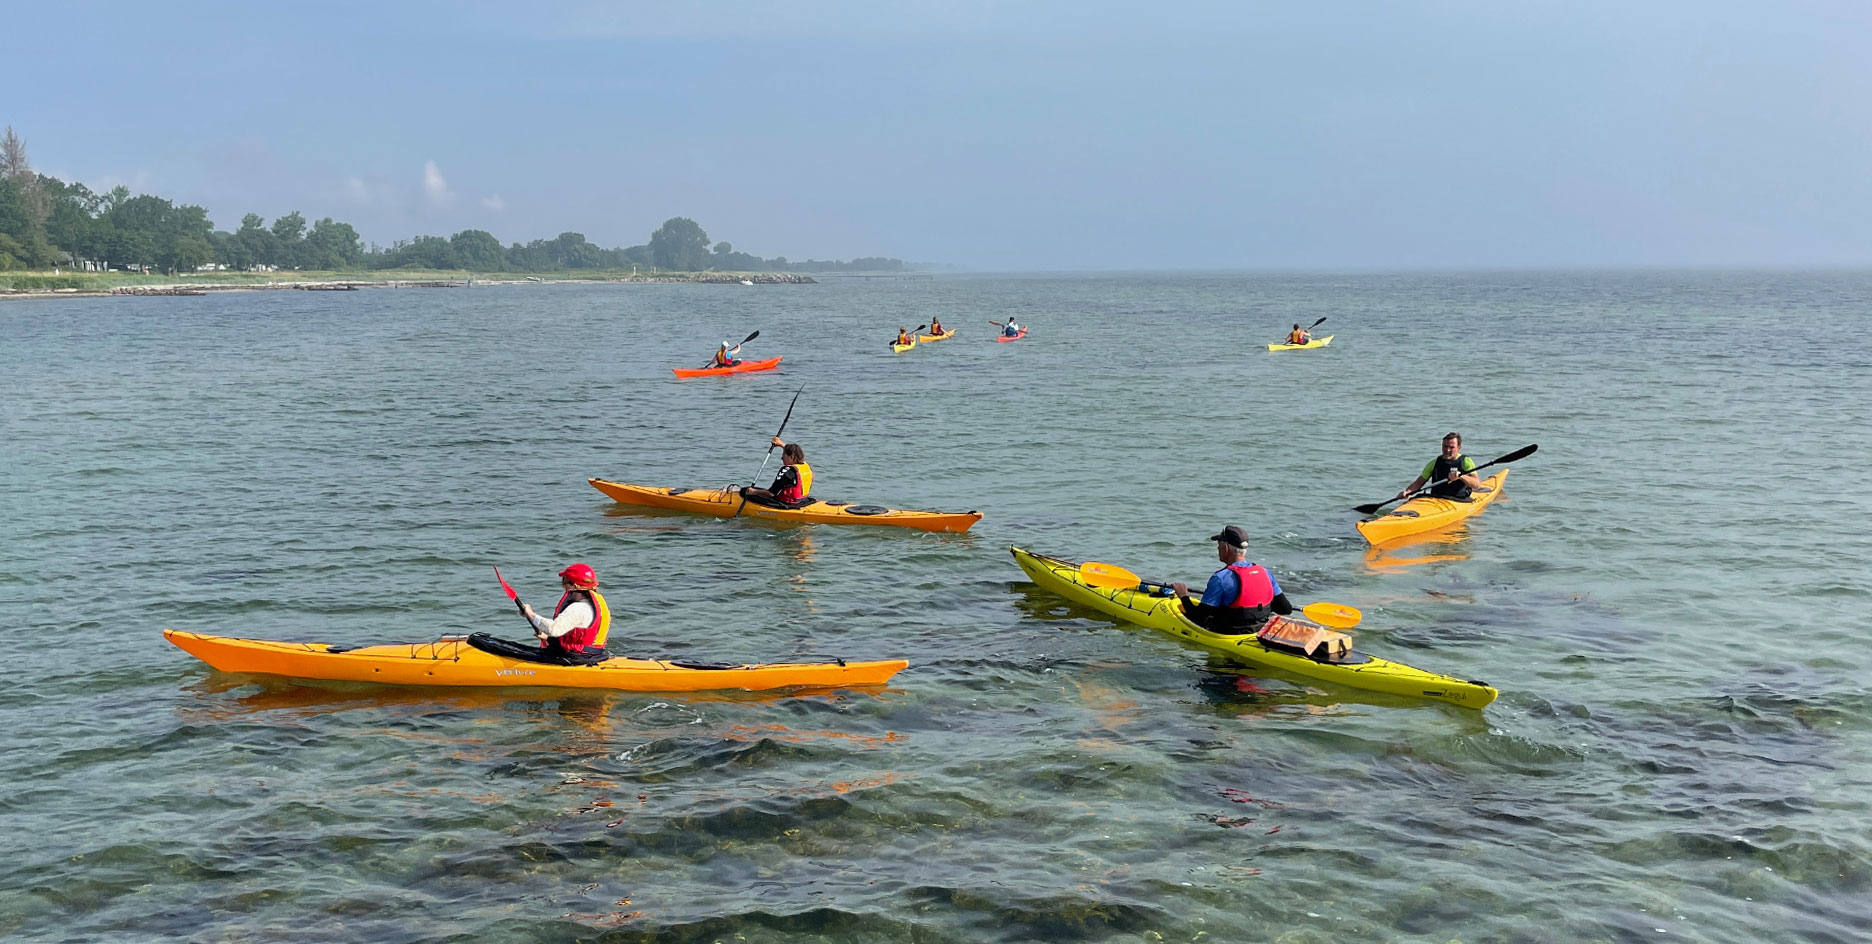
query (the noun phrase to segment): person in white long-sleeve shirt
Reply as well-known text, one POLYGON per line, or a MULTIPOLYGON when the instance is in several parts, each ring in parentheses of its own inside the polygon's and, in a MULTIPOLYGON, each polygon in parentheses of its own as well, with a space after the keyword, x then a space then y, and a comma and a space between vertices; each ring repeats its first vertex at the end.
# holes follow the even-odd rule
POLYGON ((598 582, 594 570, 585 563, 574 563, 560 573, 564 591, 551 618, 541 616, 528 605, 522 604, 522 612, 532 625, 543 649, 555 654, 585 653, 588 648, 599 650, 604 648, 611 619, 608 606, 596 589, 598 582))

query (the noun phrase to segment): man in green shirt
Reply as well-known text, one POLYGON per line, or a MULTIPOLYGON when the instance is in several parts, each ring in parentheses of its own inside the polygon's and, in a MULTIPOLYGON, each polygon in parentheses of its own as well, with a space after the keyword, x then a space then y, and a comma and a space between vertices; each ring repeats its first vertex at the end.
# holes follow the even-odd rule
POLYGON ((1399 492, 1396 497, 1401 498, 1431 482, 1436 483, 1430 493, 1431 497, 1462 501, 1469 500, 1472 489, 1480 485, 1480 479, 1475 473, 1476 463, 1462 452, 1462 436, 1451 431, 1442 438, 1441 454, 1426 465, 1418 477, 1408 486, 1399 492))

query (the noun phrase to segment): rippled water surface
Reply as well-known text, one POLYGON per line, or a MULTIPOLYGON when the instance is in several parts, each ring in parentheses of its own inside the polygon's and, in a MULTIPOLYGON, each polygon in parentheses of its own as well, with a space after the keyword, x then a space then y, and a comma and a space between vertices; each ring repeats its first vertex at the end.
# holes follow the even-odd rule
POLYGON ((1862 643, 1872 631, 1872 424, 1867 274, 1630 274, 966 278, 786 286, 515 286, 0 303, 0 603, 10 654, 0 705, 1 938, 20 941, 1275 941, 1286 942, 1865 941, 1872 918, 1872 664, 1862 643), (635 655, 743 659, 903 656, 912 666, 879 690, 678 696, 376 687, 219 674, 164 642, 159 629, 360 644, 474 631, 527 635, 488 569, 499 564, 526 599, 550 601, 558 568, 577 558, 596 566, 618 616, 612 647, 635 655), (1482 713, 1258 674, 1069 605, 1024 581, 1008 545, 1198 580, 1214 566, 1207 534, 1239 522, 1291 596, 1362 607, 1361 649, 1501 688, 1482 713), (786 437, 805 444, 823 497, 987 515, 969 535, 796 526, 625 512, 583 479, 698 486, 750 481, 793 392, 805 385, 786 437), (1390 496, 1453 428, 1480 460, 1538 441, 1498 502, 1463 530, 1377 554, 1355 536, 1349 506, 1390 496), (678 382, 668 372, 758 328, 749 356, 786 356, 776 373, 678 382), (1323 314, 1331 348, 1269 355, 1261 345, 1323 314), (962 333, 896 357, 886 341, 935 314, 962 333), (1013 315, 1033 328, 1026 341, 995 345, 987 321, 1013 315))

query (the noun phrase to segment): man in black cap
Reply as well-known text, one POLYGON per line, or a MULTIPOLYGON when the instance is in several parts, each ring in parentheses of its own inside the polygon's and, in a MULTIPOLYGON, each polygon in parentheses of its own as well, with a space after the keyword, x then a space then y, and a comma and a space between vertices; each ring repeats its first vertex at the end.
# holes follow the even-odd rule
POLYGON ((1173 589, 1182 602, 1185 614, 1192 622, 1212 632, 1223 634, 1243 634, 1257 632, 1272 614, 1289 615, 1294 609, 1272 575, 1259 565, 1245 561, 1246 532, 1238 526, 1229 525, 1210 539, 1216 542, 1218 560, 1226 565, 1210 577, 1200 602, 1191 603, 1186 583, 1173 584, 1173 589))

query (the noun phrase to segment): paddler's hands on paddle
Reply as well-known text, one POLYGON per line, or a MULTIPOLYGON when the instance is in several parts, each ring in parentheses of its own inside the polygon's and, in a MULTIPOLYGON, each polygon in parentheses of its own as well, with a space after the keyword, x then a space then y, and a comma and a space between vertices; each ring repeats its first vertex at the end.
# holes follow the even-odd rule
MULTIPOLYGON (((1446 479, 1446 483, 1454 483, 1465 480, 1472 488, 1479 485, 1479 477, 1472 473, 1463 474, 1460 470, 1452 468, 1446 479)), ((1425 479, 1419 477, 1410 485, 1398 491, 1392 501, 1401 500, 1425 484, 1425 479)))
POLYGON ((1187 601, 1189 595, 1187 583, 1181 582, 1176 582, 1171 585, 1172 590, 1176 596, 1187 601))
MULTIPOLYGON (((1478 483, 1481 479, 1476 473, 1485 468, 1497 465, 1515 462, 1527 457, 1538 450, 1538 444, 1532 444, 1485 463, 1475 466, 1466 474, 1475 478, 1478 483)), ((1405 497, 1425 492, 1434 487, 1414 488, 1424 482, 1423 476, 1419 476, 1413 484, 1414 489, 1408 489, 1385 501, 1363 505, 1355 506, 1353 510, 1361 514, 1370 515, 1375 514, 1384 506, 1405 497)))

